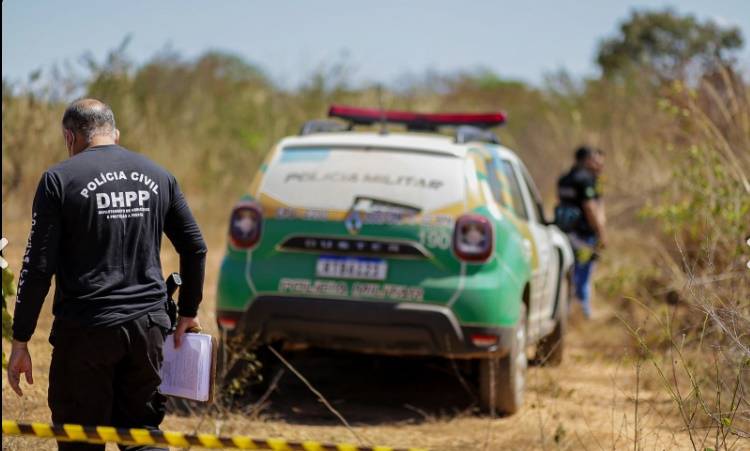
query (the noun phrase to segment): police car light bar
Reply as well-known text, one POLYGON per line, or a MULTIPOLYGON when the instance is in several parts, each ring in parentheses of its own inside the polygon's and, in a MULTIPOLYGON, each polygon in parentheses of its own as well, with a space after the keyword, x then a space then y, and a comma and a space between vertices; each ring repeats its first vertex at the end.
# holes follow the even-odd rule
POLYGON ((356 125, 371 125, 384 122, 404 125, 410 130, 420 130, 433 131, 441 127, 456 127, 467 125, 485 129, 503 124, 506 120, 505 114, 501 112, 483 113, 436 113, 432 114, 401 111, 383 110, 368 108, 362 108, 340 105, 332 105, 329 110, 329 117, 334 117, 342 119, 356 125))

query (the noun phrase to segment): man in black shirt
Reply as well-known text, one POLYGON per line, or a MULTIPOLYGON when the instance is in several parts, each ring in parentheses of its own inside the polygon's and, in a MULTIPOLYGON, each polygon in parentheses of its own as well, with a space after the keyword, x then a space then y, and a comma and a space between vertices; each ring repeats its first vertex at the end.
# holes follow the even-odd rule
MULTIPOLYGON (((167 295, 160 260, 162 232, 170 239, 179 255, 183 282, 179 299, 179 319, 174 337, 178 347, 185 330, 200 326, 196 317, 202 294, 206 247, 200 231, 174 177, 168 172, 145 157, 118 146, 119 136, 111 109, 99 100, 83 99, 72 103, 65 111, 62 122, 64 138, 70 158, 48 169, 41 177, 32 208, 32 225, 19 279, 14 317, 12 350, 8 367, 8 378, 11 386, 21 397, 20 376, 24 372, 28 383, 33 383, 31 358, 27 348, 53 275, 56 281, 53 308, 54 320, 50 337, 53 348, 50 370, 48 400, 53 422, 124 427, 158 428, 164 416, 164 397, 158 392, 163 343, 171 325, 166 310, 167 295)), ((105 446, 59 442, 59 449, 103 450, 105 446)))
POLYGON ((575 152, 575 164, 568 173, 564 174, 558 181, 558 194, 560 202, 555 211, 556 223, 569 237, 575 253, 574 282, 576 295, 581 303, 584 316, 589 319, 591 315, 590 292, 590 281, 597 250, 605 247, 606 241, 604 208, 598 178, 604 167, 604 156, 601 150, 583 146, 575 152))

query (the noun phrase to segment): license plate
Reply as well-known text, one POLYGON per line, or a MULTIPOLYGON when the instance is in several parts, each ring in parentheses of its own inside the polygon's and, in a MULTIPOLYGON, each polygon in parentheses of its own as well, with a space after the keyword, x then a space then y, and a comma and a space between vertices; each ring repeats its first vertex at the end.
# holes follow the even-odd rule
POLYGON ((385 280, 387 275, 387 263, 385 260, 376 258, 362 258, 344 257, 327 256, 317 258, 316 273, 317 277, 351 279, 380 280, 385 280))

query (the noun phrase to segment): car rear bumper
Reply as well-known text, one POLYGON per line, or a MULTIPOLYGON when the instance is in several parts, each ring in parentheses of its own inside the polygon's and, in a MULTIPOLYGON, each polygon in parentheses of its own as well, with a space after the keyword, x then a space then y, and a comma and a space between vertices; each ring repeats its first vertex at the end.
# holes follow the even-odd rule
POLYGON ((449 307, 427 304, 272 296, 260 296, 253 301, 246 312, 219 311, 217 317, 236 320, 236 326, 230 335, 244 334, 247 340, 264 343, 283 341, 290 344, 300 344, 324 348, 383 354, 412 355, 433 355, 457 358, 474 358, 505 354, 510 349, 514 331, 512 327, 461 326, 449 307), (477 336, 498 338, 494 345, 476 346, 471 339, 477 336))

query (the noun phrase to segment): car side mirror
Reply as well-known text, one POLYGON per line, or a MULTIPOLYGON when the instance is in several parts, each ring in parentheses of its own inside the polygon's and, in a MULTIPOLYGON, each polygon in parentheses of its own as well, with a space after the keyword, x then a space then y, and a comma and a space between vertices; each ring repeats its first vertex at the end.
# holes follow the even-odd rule
POLYGON ((539 220, 541 224, 546 225, 550 225, 554 224, 554 218, 553 220, 549 220, 546 215, 545 212, 543 205, 541 202, 536 202, 536 206, 539 217, 539 220))

